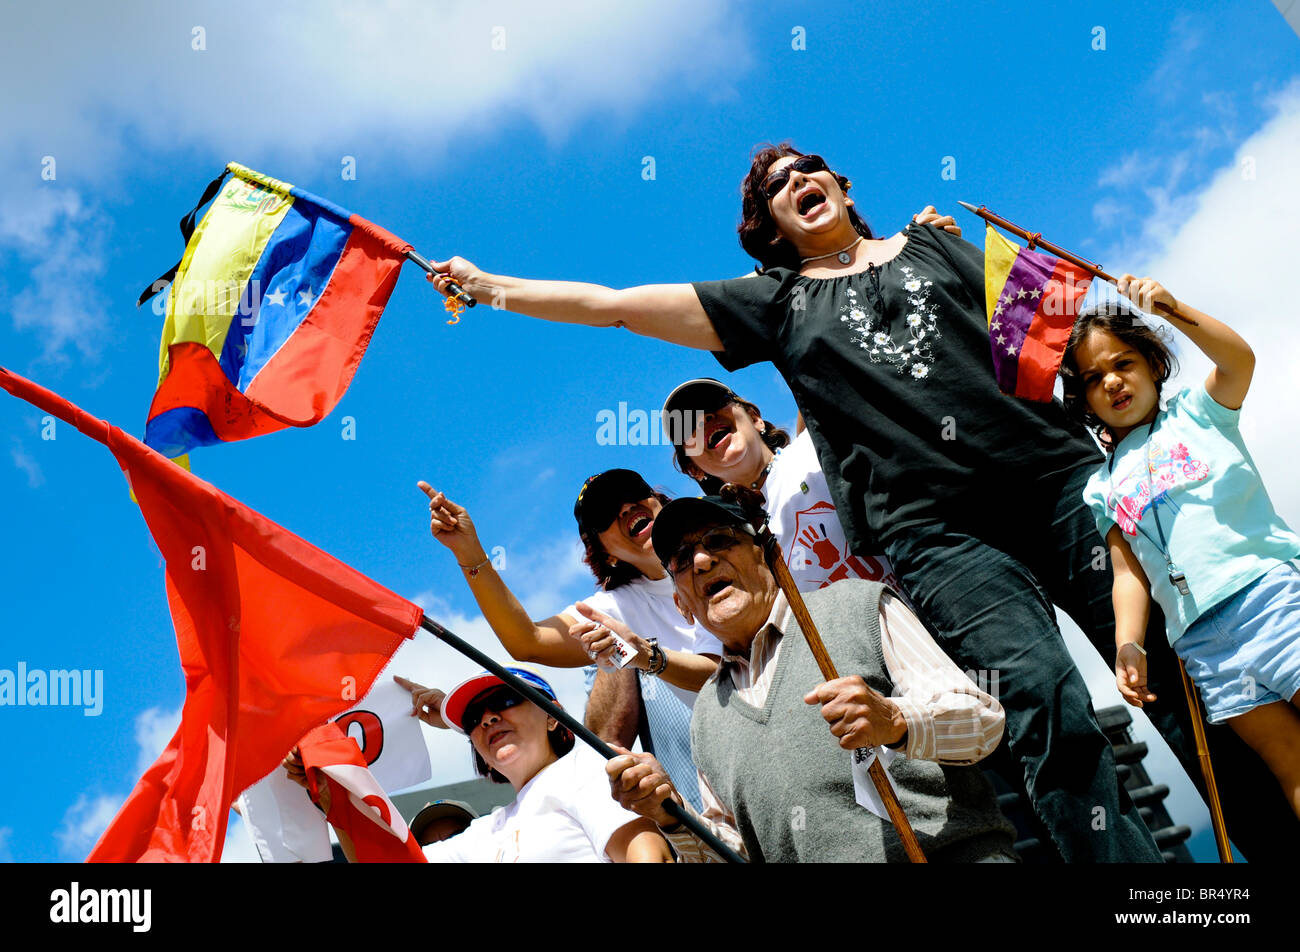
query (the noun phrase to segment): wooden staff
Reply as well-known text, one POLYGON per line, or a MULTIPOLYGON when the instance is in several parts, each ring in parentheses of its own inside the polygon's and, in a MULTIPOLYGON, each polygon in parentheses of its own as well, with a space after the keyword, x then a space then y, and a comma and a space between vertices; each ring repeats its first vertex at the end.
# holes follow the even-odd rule
MULTIPOLYGON (((757 539, 764 552, 766 560, 794 615, 823 676, 828 681, 838 679, 839 675, 820 637, 816 626, 785 562, 779 542, 765 523, 759 531, 757 539)), ((924 853, 877 755, 867 771, 901 840, 909 860, 914 863, 927 863, 924 853)), ((719 494, 734 500, 747 509, 753 509, 755 500, 761 505, 761 498, 755 492, 737 484, 726 484, 719 494)))
POLYGON ((1198 757, 1205 781, 1211 815, 1213 830, 1221 863, 1234 863, 1222 808, 1217 789, 1197 694, 1180 658, 1179 668, 1186 699, 1190 710, 1198 757))
MULTIPOLYGON (((1030 233, 1007 220, 989 211, 983 206, 976 207, 964 202, 957 203, 994 226, 999 227, 1027 241, 1030 251, 1039 246, 1049 253, 1065 260, 1114 285, 1118 283, 1116 278, 1101 269, 1099 265, 1090 262, 1042 238, 1041 233, 1030 233)), ((1163 314, 1193 326, 1198 326, 1199 322, 1162 303, 1156 303, 1155 308, 1163 314)))

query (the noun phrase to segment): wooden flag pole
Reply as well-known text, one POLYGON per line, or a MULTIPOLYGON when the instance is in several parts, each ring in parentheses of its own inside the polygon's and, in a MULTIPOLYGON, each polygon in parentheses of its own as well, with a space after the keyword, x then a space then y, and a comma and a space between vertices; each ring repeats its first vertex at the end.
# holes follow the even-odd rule
MULTIPOLYGON (((839 675, 822 641, 812 618, 784 559, 779 541, 764 523, 757 538, 765 554, 766 560, 796 619, 823 677, 828 681, 837 679, 839 675)), ((914 863, 927 863, 924 853, 877 755, 867 771, 901 840, 909 860, 914 863)), ((733 498, 748 510, 758 493, 735 484, 726 484, 720 491, 724 498, 733 498)))
MULTIPOLYGON (((540 708, 549 716, 556 719, 608 761, 619 755, 581 722, 535 688, 477 649, 425 615, 420 622, 421 627, 499 678, 513 689, 540 708)), ((733 863, 747 862, 711 832, 698 818, 669 798, 664 801, 664 809, 726 861, 733 863)))
POLYGON ((1178 663, 1186 700, 1190 711, 1198 757, 1205 781, 1215 839, 1221 863, 1234 863, 1220 799, 1208 749, 1208 745, 1197 695, 1181 659, 1178 663))
MULTIPOLYGON (((1003 229, 1027 241, 1030 250, 1040 247, 1047 252, 1065 260, 1114 285, 1118 283, 1116 278, 1101 269, 1099 265, 1090 262, 1042 238, 1041 233, 1031 233, 988 210, 982 205, 977 208, 968 203, 959 201, 958 204, 993 225, 1003 229)), ((1190 325, 1197 326, 1199 322, 1162 303, 1156 303, 1155 307, 1161 314, 1181 321, 1190 325)))

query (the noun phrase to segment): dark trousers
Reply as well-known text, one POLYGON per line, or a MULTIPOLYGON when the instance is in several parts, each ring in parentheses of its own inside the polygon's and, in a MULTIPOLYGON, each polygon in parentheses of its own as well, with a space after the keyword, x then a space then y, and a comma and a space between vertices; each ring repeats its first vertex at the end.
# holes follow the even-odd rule
MULTIPOLYGON (((1006 485, 976 505, 956 511, 946 520, 908 529, 887 541, 885 549, 905 589, 946 652, 963 668, 998 672, 999 699, 1007 712, 1006 742, 1012 762, 1022 770, 1025 793, 1065 861, 1159 862, 1159 852, 1126 793, 1119 787, 1112 750, 1096 720, 1088 690, 1066 648, 1052 608, 1054 602, 1074 619, 1110 666, 1114 657, 1114 622, 1111 604, 1112 574, 1104 542, 1081 495, 1092 466, 1031 484, 1006 485)), ((1228 730, 1211 728, 1216 775, 1235 843, 1247 856, 1275 855, 1283 849, 1276 840, 1298 826, 1277 784, 1255 755, 1228 730), (1277 800, 1257 815, 1255 803, 1277 800), (1248 800, 1251 806, 1230 809, 1228 804, 1248 800)), ((1199 787, 1203 787, 1175 656, 1169 647, 1159 609, 1154 606, 1146 640, 1150 687, 1159 699, 1145 710, 1199 787)))

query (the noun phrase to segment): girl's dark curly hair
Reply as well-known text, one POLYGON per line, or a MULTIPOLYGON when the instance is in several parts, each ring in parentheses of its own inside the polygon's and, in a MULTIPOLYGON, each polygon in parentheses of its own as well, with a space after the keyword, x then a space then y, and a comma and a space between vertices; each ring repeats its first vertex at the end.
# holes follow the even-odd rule
MULTIPOLYGON (((610 565, 610 555, 597 535, 580 529, 580 536, 585 548, 583 561, 592 571, 603 591, 611 591, 638 578, 644 577, 643 573, 633 565, 620 560, 610 565)), ((665 506, 672 499, 666 494, 655 490, 654 497, 665 506)))
MULTIPOLYGON (((705 473, 693 463, 683 444, 677 444, 674 450, 673 465, 680 472, 696 481, 705 495, 717 495, 725 481, 705 473)), ((764 443, 774 452, 790 443, 790 436, 786 431, 763 419, 759 408, 753 403, 737 398, 731 402, 741 407, 764 424, 764 429, 760 436, 764 443)))
POLYGON ((1077 348, 1094 329, 1109 332, 1130 348, 1142 355, 1151 368, 1158 399, 1166 381, 1177 372, 1177 362, 1163 335, 1143 321, 1141 313, 1118 301, 1091 306, 1079 314, 1068 340, 1060 371, 1063 383, 1063 401, 1067 413, 1094 433, 1108 454, 1117 442, 1109 427, 1089 409, 1086 397, 1086 386, 1076 363, 1077 348))
MULTIPOLYGON (((751 168, 741 184, 742 204, 742 221, 738 228, 740 242, 745 251, 761 263, 759 270, 775 267, 782 267, 797 271, 801 268, 800 256, 794 245, 780 234, 761 186, 773 163, 783 157, 804 155, 788 140, 776 145, 768 143, 756 147, 752 157, 751 168)), ((874 237, 870 228, 858 214, 854 206, 848 208, 849 219, 858 233, 868 240, 874 237)), ((832 172, 841 190, 847 194, 852 184, 845 176, 832 172)))

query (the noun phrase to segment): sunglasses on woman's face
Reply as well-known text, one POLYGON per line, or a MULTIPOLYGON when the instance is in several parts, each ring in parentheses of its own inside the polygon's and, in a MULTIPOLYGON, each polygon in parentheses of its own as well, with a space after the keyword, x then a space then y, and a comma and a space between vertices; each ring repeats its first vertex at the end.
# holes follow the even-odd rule
POLYGON ((718 554, 737 545, 742 540, 739 531, 730 527, 720 527, 706 533, 694 541, 684 541, 669 561, 669 568, 674 576, 683 574, 692 568, 696 551, 702 545, 709 554, 718 554))
POLYGON ((824 160, 819 155, 805 155, 797 158, 788 165, 769 174, 762 182, 761 190, 768 202, 778 195, 788 182, 792 173, 797 172, 808 174, 829 170, 824 160))
POLYGON ((524 698, 510 687, 503 685, 477 697, 466 706, 461 725, 466 734, 471 733, 481 722, 486 712, 499 713, 524 702, 524 698))

